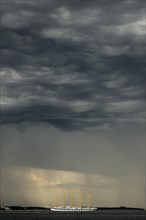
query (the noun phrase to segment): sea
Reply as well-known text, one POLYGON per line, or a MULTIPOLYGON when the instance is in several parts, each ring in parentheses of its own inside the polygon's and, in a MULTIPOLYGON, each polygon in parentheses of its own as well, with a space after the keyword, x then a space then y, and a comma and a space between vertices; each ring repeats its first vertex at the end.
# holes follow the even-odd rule
POLYGON ((0 211, 0 219, 3 220, 146 220, 146 211, 144 210, 102 210, 93 212, 85 213, 70 213, 64 212, 66 213, 60 212, 53 212, 44 210, 42 211, 0 211))

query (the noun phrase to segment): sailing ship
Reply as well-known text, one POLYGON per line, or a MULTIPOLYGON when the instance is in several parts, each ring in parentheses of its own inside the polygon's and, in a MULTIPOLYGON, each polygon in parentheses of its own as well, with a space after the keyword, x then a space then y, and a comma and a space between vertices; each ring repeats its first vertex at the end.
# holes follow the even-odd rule
MULTIPOLYGON (((60 206, 55 205, 55 206, 51 208, 51 211, 55 211, 66 212, 87 212, 94 211, 98 208, 94 207, 91 207, 90 204, 90 194, 88 191, 88 205, 86 206, 82 206, 82 193, 80 190, 80 205, 78 206, 74 206, 74 204, 72 204, 72 206, 67 205, 66 207, 65 204, 65 196, 64 194, 63 200, 63 204, 64 205, 60 206)), ((72 196, 72 201, 74 200, 72 196)))

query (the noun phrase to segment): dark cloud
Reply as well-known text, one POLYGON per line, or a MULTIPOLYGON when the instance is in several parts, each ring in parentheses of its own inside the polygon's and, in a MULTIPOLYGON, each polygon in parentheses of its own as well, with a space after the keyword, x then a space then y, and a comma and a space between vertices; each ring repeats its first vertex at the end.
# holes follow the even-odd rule
POLYGON ((87 127, 92 127, 108 124, 111 126, 117 121, 131 117, 134 122, 137 114, 136 120, 142 120, 141 116, 144 111, 145 64, 144 60, 145 56, 144 46, 144 12, 143 8, 145 1, 131 1, 85 1, 65 1, 61 1, 26 1, 2 1, 2 39, 1 43, 2 65, 2 115, 1 120, 3 124, 28 122, 37 123, 47 123, 59 128, 67 130, 81 129, 87 127), (117 111, 112 106, 116 107, 117 111))
POLYGON ((144 207, 144 176, 145 116, 145 0, 42 0, 1 0, 1 113, 1 136, 2 168, 2 202, 6 204, 29 204, 34 205, 34 201, 38 201, 38 204, 48 203, 48 192, 51 200, 53 200, 53 193, 58 189, 62 194, 62 190, 67 190, 81 188, 94 191, 95 199, 94 204, 104 206, 122 206, 144 207), (17 185, 18 193, 14 193, 17 185), (123 197, 123 191, 127 190, 123 197))

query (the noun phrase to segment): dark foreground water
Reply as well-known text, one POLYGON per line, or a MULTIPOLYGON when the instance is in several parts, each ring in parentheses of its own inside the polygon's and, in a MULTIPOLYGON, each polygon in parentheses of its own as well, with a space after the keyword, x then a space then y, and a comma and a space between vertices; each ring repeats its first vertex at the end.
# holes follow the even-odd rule
POLYGON ((129 211, 125 210, 114 210, 110 211, 104 210, 97 211, 90 213, 62 213, 46 211, 0 211, 0 220, 146 220, 146 211, 137 211, 133 210, 129 211))

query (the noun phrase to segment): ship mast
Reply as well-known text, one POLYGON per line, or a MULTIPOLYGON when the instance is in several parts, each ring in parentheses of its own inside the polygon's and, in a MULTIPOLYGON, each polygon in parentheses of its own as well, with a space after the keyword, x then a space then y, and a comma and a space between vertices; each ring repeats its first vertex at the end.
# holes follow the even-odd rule
POLYGON ((62 206, 65 207, 66 205, 66 197, 65 193, 63 193, 62 202, 62 206))
POLYGON ((74 207, 74 193, 72 192, 70 199, 71 197, 71 207, 74 207))
POLYGON ((80 206, 79 206, 81 209, 82 205, 82 199, 83 201, 82 196, 82 191, 80 189, 80 206))
POLYGON ((90 206, 90 192, 88 192, 88 196, 87 200, 88 204, 88 209, 90 206))
POLYGON ((57 207, 57 193, 55 193, 54 200, 54 207, 57 207))

